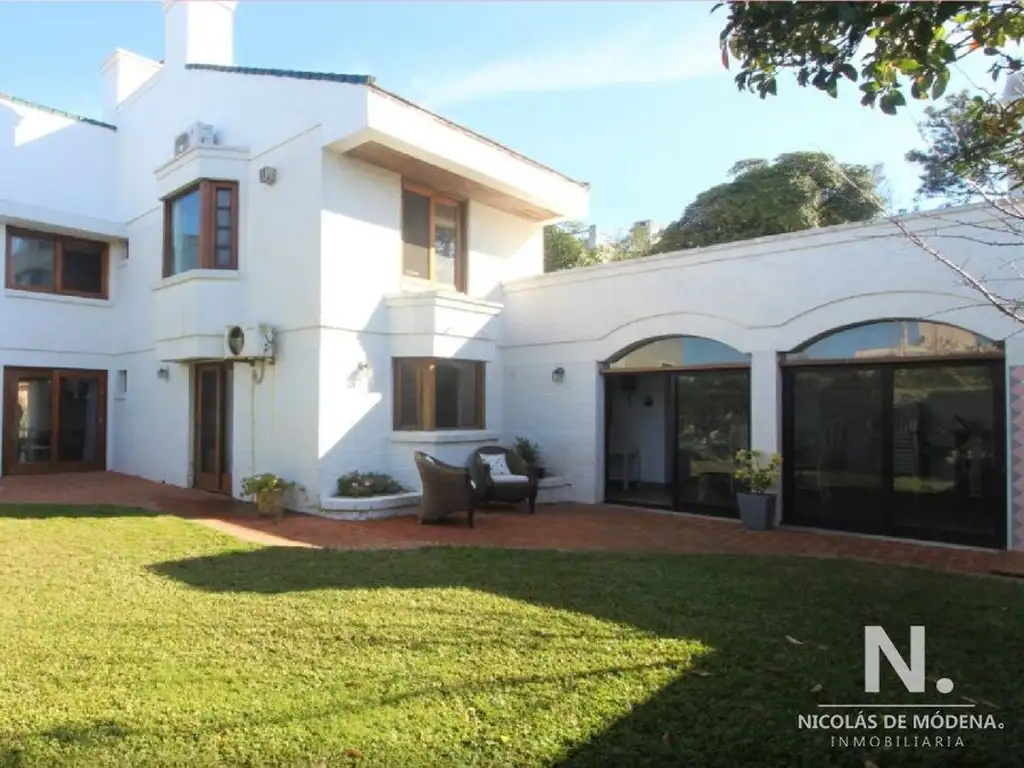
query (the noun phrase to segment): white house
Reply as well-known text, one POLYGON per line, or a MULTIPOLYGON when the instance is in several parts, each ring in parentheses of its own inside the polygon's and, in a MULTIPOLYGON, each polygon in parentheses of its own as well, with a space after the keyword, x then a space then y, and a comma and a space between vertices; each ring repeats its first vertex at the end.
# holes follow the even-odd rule
POLYGON ((165 60, 158 63, 119 49, 102 65, 103 122, 77 118, 9 97, 0 97, 0 227, 5 245, 6 287, 0 302, 0 358, 5 374, 3 473, 109 468, 169 483, 235 493, 246 475, 270 470, 304 485, 309 506, 333 494, 338 476, 353 469, 388 471, 411 485, 419 482, 410 455, 416 446, 461 462, 467 449, 504 436, 499 341, 502 281, 542 272, 542 227, 549 222, 587 215, 588 187, 378 87, 370 77, 236 68, 232 52, 235 2, 165 1, 165 60))
MULTIPOLYGON (((542 274, 542 226, 587 215, 588 187, 381 89, 370 77, 242 68, 233 62, 233 2, 166 0, 165 60, 158 63, 119 49, 103 66, 104 121, 98 123, 0 95, 0 228, 5 249, 5 290, 0 299, 0 364, 4 369, 2 473, 111 469, 168 483, 239 495, 242 477, 271 471, 303 484, 305 510, 327 505, 340 475, 353 470, 386 472, 416 488, 413 449, 461 464, 475 447, 523 435, 536 440, 572 498, 736 515, 730 456, 745 446, 783 453, 782 522, 1024 550, 1024 345, 1018 324, 987 304, 891 224, 844 226, 548 275, 542 274)), ((983 206, 916 217, 906 224, 1007 292, 1020 293, 1007 259, 1021 246, 992 247, 991 212, 983 206)))

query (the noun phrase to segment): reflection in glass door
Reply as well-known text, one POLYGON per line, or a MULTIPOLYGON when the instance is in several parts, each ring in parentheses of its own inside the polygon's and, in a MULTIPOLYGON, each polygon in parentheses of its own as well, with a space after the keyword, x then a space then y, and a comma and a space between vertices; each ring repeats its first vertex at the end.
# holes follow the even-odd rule
POLYGON ((735 452, 749 447, 750 395, 750 374, 748 368, 734 370, 702 371, 677 375, 675 381, 676 434, 675 459, 675 507, 684 509, 694 507, 730 515, 735 514, 736 488, 733 473, 735 452))
POLYGON ((106 469, 106 371, 5 368, 4 373, 4 430, 3 441, 4 471, 11 474, 106 469))
POLYGON ((947 362, 791 367, 784 373, 784 464, 785 520, 790 523, 922 539, 998 547, 1005 545, 1005 427, 1002 415, 1005 400, 1002 362, 947 362))
POLYGON ((893 530, 902 535, 946 538, 968 542, 989 539, 1004 525, 1002 423, 996 412, 997 392, 1002 388, 1002 368, 989 365, 949 365, 898 368, 893 371, 892 466, 894 495, 893 530))
POLYGON ((830 527, 867 532, 879 531, 884 523, 878 501, 883 485, 882 419, 883 403, 882 376, 880 370, 845 367, 816 367, 786 370, 786 390, 789 425, 784 457, 785 485, 791 499, 786 505, 786 522, 812 524, 828 521, 830 527))

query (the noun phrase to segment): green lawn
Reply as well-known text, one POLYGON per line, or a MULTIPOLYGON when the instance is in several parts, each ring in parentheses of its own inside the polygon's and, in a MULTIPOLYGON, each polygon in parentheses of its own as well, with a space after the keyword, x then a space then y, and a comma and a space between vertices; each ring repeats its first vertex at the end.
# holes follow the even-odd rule
MULTIPOLYGON (((642 557, 461 549, 355 553, 250 546, 181 519, 115 510, 6 506, 0 517, 0 765, 51 766, 335 766, 351 764, 391 766, 677 765, 698 768, 750 766, 907 765, 1019 766, 1024 752, 1024 584, 846 562, 725 557, 642 557), (962 748, 831 747, 829 732, 797 729, 798 715, 815 713, 817 701, 855 703, 869 699, 863 692, 863 625, 882 623, 905 652, 911 623, 927 625, 928 677, 952 677, 957 687, 945 701, 974 700, 1005 727, 962 733, 962 748)), ((884 701, 913 702, 890 669, 883 662, 884 701)))

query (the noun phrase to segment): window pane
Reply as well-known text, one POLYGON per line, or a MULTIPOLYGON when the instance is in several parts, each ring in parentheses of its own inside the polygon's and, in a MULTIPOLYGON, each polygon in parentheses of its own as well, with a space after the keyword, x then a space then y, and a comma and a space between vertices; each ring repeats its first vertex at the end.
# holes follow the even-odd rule
POLYGON ((12 439, 17 451, 17 463, 50 463, 53 442, 51 417, 52 411, 52 382, 49 374, 25 375, 17 381, 17 398, 14 408, 14 417, 11 425, 5 425, 8 438, 12 439))
POLYGON ((171 202, 171 265, 170 273, 174 274, 199 268, 200 264, 199 253, 200 225, 200 191, 196 189, 176 199, 171 202))
POLYGON ((457 239, 457 216, 458 212, 457 207, 439 204, 435 206, 434 233, 435 265, 435 281, 441 285, 455 287, 455 269, 458 244, 457 239))
POLYGON ((404 189, 402 199, 403 274, 424 279, 429 279, 429 248, 430 240, 429 223, 431 202, 429 198, 404 189))
POLYGON ((226 188, 221 188, 217 190, 216 197, 216 206, 230 209, 233 190, 226 188))
POLYGON ((951 325, 915 320, 899 320, 870 323, 840 330, 827 335, 786 356, 790 360, 858 359, 947 355, 990 352, 999 349, 996 342, 969 331, 951 325))
POLYGON ((398 366, 399 387, 400 397, 399 401, 395 406, 398 410, 398 417, 397 422, 399 427, 415 427, 420 426, 420 415, 419 411, 420 393, 418 387, 417 364, 411 361, 401 361, 398 366))
POLYGON ((23 236, 12 236, 10 240, 11 246, 11 270, 15 285, 37 287, 54 289, 54 243, 52 239, 23 236))
POLYGON ((100 439, 100 386, 97 377, 61 377, 60 382, 58 399, 59 449, 58 460, 62 462, 92 462, 102 459, 100 439))
POLYGON ((230 247, 218 247, 215 256, 215 268, 230 268, 232 265, 232 255, 230 247))
POLYGON ((231 213, 230 209, 218 209, 216 213, 216 226, 220 228, 230 228, 231 224, 231 213))
POLYGON ((749 362, 749 355, 716 340, 693 336, 677 336, 652 341, 632 349, 611 362, 609 368, 614 369, 677 367, 717 365, 749 362))
POLYGON ((101 295, 103 287, 103 258, 104 246, 100 243, 65 241, 64 245, 61 281, 62 290, 71 292, 101 295))
POLYGON ((230 246, 231 240, 231 230, 223 228, 218 228, 216 231, 216 246, 230 246))
POLYGON ((435 379, 435 425, 437 429, 476 428, 484 426, 478 423, 478 385, 477 381, 478 371, 482 371, 478 363, 471 361, 438 360, 436 364, 435 379))

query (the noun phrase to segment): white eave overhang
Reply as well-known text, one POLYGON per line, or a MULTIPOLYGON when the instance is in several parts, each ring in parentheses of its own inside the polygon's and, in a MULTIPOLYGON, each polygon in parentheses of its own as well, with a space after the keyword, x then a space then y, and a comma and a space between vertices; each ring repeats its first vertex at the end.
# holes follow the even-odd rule
POLYGON ((545 223, 587 217, 589 204, 589 185, 568 178, 529 159, 378 88, 367 87, 365 114, 323 125, 325 148, 392 171, 406 179, 461 199, 470 199, 523 218, 545 223))

